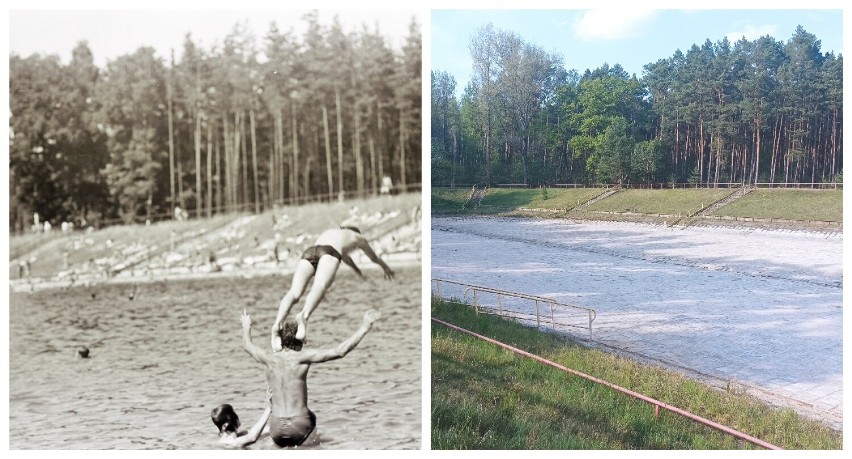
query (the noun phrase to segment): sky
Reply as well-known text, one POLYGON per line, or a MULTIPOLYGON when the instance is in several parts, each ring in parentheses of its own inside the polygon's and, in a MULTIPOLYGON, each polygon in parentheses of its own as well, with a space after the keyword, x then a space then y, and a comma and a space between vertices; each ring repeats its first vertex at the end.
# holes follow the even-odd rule
MULTIPOLYGON (((276 3, 240 2, 229 3, 249 6, 241 9, 169 9, 164 2, 154 1, 146 7, 143 3, 130 2, 130 9, 9 9, 9 52, 25 57, 35 53, 43 55, 57 54, 65 65, 70 61, 71 52, 78 42, 87 40, 98 67, 105 68, 107 62, 119 56, 132 53, 142 46, 152 46, 161 58, 168 59, 173 48, 177 59, 181 56, 185 34, 190 33, 195 43, 205 49, 223 41, 238 21, 244 21, 256 37, 258 48, 262 49, 263 37, 269 30, 270 23, 274 22, 282 33, 292 27, 298 38, 303 35, 306 25, 302 18, 306 10, 268 9, 276 3)), ((328 27, 337 15, 345 31, 360 31, 362 27, 377 28, 392 48, 400 49, 407 35, 412 18, 417 18, 422 30, 422 13, 416 9, 360 10, 321 9, 323 2, 309 2, 318 6, 320 23, 328 27)))
POLYGON ((449 72, 457 81, 456 94, 460 96, 469 81, 472 65, 468 44, 478 29, 490 22, 498 29, 515 32, 527 42, 562 57, 564 68, 577 70, 581 74, 586 70, 599 68, 605 63, 610 65, 619 64, 629 73, 642 78, 643 66, 671 56, 679 49, 685 53, 693 44, 701 45, 708 39, 715 43, 727 37, 732 43, 743 37, 751 41, 767 34, 782 42, 790 40, 798 24, 822 41, 821 51, 841 54, 843 50, 842 23, 842 9, 804 10, 791 9, 775 10, 653 10, 611 8, 606 10, 433 10, 431 14, 431 69, 449 72))

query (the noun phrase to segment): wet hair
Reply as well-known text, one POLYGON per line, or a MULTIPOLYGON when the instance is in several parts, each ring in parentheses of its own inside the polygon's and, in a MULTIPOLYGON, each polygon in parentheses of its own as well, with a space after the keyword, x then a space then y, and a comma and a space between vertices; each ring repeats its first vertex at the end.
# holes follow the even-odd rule
POLYGON ((222 404, 211 411, 211 418, 213 422, 218 428, 220 433, 236 432, 240 425, 239 418, 233 408, 230 404, 222 404))
POLYGON ((286 320, 278 331, 282 347, 297 351, 301 351, 304 342, 295 338, 296 333, 299 325, 293 320, 286 320))

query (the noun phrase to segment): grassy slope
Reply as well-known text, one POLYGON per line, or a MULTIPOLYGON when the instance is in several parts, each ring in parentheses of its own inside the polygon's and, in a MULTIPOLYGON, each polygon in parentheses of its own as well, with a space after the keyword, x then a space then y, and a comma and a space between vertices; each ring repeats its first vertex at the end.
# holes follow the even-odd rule
MULTIPOLYGON (((747 447, 730 437, 676 415, 664 412, 656 419, 651 406, 593 383, 578 378, 433 323, 432 328, 432 449, 729 449, 747 447)), ((433 301, 432 316, 507 343, 579 371, 595 376, 690 411, 788 449, 841 449, 843 440, 839 434, 816 422, 801 418, 791 411, 771 408, 746 396, 716 391, 680 375, 643 365, 596 350, 587 349, 560 338, 486 315, 476 315, 470 308, 433 301)))
POLYGON ((657 190, 629 189, 616 193, 611 196, 596 202, 587 208, 591 211, 632 212, 645 214, 686 215, 693 213, 733 193, 733 189, 667 189, 657 190))
POLYGON ((548 188, 545 195, 541 189, 508 189, 490 188, 478 209, 464 208, 471 190, 469 189, 433 188, 431 194, 432 211, 437 214, 486 214, 510 211, 520 208, 525 208, 559 210, 570 209, 602 193, 604 189, 590 188, 571 189, 557 188, 548 188))
MULTIPOLYGON (((32 258, 31 271, 33 277, 51 277, 62 271, 66 253, 69 266, 83 270, 90 260, 102 260, 102 266, 113 265, 137 256, 147 260, 155 255, 161 257, 171 248, 172 234, 174 234, 176 250, 195 262, 209 252, 219 252, 219 257, 252 256, 269 256, 271 250, 257 243, 273 240, 275 232, 279 232, 282 239, 281 245, 286 246, 284 239, 302 234, 315 235, 323 229, 337 225, 350 218, 352 207, 358 207, 358 215, 370 215, 379 212, 401 211, 398 219, 408 219, 411 208, 421 203, 421 194, 414 193, 402 195, 350 200, 340 203, 306 205, 266 211, 238 227, 231 245, 217 232, 247 215, 232 214, 179 222, 166 221, 148 225, 114 226, 90 233, 79 231, 65 234, 55 231, 50 235, 31 234, 11 237, 9 243, 11 253, 32 258), (280 218, 285 213, 293 224, 278 231, 272 229, 272 214, 280 218)), ((383 229, 361 226, 367 237, 371 237, 383 229)), ((10 267, 10 276, 17 277, 16 265, 10 267)))
POLYGON ((842 190, 773 189, 758 189, 735 201, 715 211, 713 215, 740 217, 773 218, 792 220, 823 221, 843 222, 842 201, 842 190))
MULTIPOLYGON (((760 189, 716 210, 713 215, 809 221, 842 221, 842 190, 821 190, 799 189, 792 190, 760 189)), ((431 197, 433 214, 491 214, 512 211, 521 207, 535 209, 572 209, 580 202, 585 202, 601 193, 604 189, 547 189, 547 199, 543 199, 543 192, 539 189, 490 189, 479 208, 463 208, 469 194, 470 189, 433 188, 431 197)), ((652 190, 630 189, 619 192, 600 200, 581 210, 575 210, 567 215, 579 218, 590 216, 581 211, 628 212, 650 215, 689 215, 733 193, 732 189, 699 189, 672 189, 652 190)))
POLYGON ((604 190, 595 188, 566 189, 558 188, 549 188, 544 191, 540 189, 490 189, 481 204, 501 208, 510 208, 514 209, 522 207, 540 209, 570 209, 600 194, 604 190))

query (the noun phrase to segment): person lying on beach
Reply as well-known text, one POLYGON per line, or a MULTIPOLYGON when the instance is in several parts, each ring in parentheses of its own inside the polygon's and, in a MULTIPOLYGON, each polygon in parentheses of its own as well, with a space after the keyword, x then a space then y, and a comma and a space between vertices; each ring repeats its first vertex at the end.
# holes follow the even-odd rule
POLYGON ((231 447, 243 447, 256 442, 267 423, 271 413, 271 407, 267 406, 260 418, 250 430, 246 431, 239 431, 240 421, 238 416, 230 404, 222 404, 212 410, 211 415, 212 420, 219 430, 219 437, 218 444, 231 447))
POLYGON ((297 324, 292 320, 285 321, 278 335, 279 344, 284 350, 270 352, 252 343, 251 332, 251 316, 244 310, 241 320, 242 324, 244 349, 257 361, 265 366, 267 382, 271 391, 271 415, 269 423, 269 434, 276 445, 284 447, 316 444, 318 440, 316 433, 316 416, 308 409, 307 376, 311 364, 329 361, 341 358, 353 350, 370 330, 374 322, 380 318, 380 313, 372 309, 365 313, 362 324, 354 334, 333 348, 323 349, 304 349, 302 340, 295 338, 297 324))
POLYGON ((302 311, 294 317, 298 327, 295 338, 303 341, 306 334, 306 324, 308 319, 334 281, 337 270, 341 262, 351 267, 359 276, 364 277, 349 255, 353 250, 361 249, 371 261, 382 267, 386 279, 393 280, 395 274, 388 265, 377 256, 367 241, 361 234, 359 229, 347 226, 324 231, 317 238, 314 245, 305 250, 297 264, 290 289, 280 301, 277 315, 271 329, 271 341, 274 350, 280 350, 277 337, 283 321, 294 303, 298 302, 311 278, 315 278, 312 287, 306 298, 302 311))

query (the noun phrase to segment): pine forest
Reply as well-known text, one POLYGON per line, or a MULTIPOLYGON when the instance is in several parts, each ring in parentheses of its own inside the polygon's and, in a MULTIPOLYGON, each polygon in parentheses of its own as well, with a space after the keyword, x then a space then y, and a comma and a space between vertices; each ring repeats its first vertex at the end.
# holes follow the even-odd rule
POLYGON ((261 38, 238 21, 226 37, 204 49, 187 33, 182 49, 161 51, 145 46, 109 61, 104 69, 94 64, 94 52, 85 41, 77 44, 67 66, 54 55, 10 56, 10 231, 19 232, 29 227, 36 212, 44 220, 91 225, 153 221, 169 217, 178 206, 192 216, 207 217, 224 212, 260 212, 271 207, 375 194, 389 178, 395 190, 419 191, 421 172, 421 35, 415 18, 410 21, 408 37, 394 50, 375 26, 362 25, 357 31, 345 31, 337 18, 328 26, 320 24, 316 11, 301 17, 307 28, 303 35, 281 30, 272 22, 261 38))

